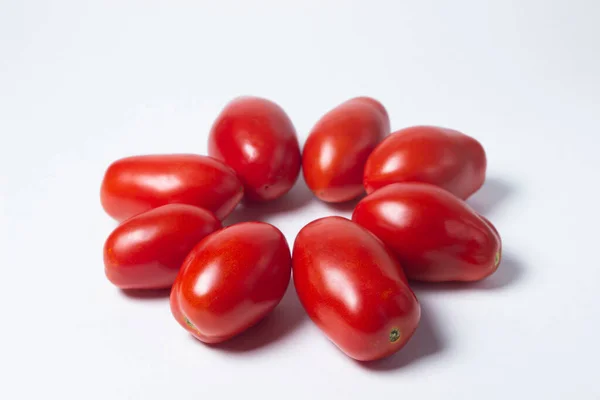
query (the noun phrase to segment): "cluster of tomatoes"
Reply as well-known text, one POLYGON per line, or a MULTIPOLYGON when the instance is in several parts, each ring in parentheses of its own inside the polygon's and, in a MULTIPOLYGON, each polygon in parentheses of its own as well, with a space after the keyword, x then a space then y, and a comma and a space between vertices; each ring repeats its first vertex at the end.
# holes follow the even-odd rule
POLYGON ((310 318, 344 353, 357 360, 375 360, 401 350, 416 330, 420 317, 420 306, 408 280, 435 282, 480 280, 495 272, 501 260, 501 240, 494 226, 463 201, 481 187, 485 179, 486 161, 485 151, 475 139, 454 130, 429 126, 410 127, 390 134, 390 122, 385 108, 376 99, 361 97, 348 100, 324 115, 312 129, 302 152, 292 123, 282 108, 269 100, 244 96, 229 103, 215 121, 209 135, 209 156, 187 154, 134 156, 118 160, 109 166, 102 182, 101 201, 107 213, 122 223, 109 235, 104 248, 105 273, 111 282, 122 289, 171 288, 170 300, 173 316, 184 329, 206 344, 226 341, 251 327, 273 310, 283 297, 292 275, 297 295, 310 318), (223 228, 221 223, 243 199, 248 204, 271 201, 289 192, 302 169, 307 186, 324 202, 345 202, 367 194, 357 205, 350 220, 332 215, 307 224, 298 234, 291 253, 284 235, 275 226, 262 222, 242 222, 223 228))

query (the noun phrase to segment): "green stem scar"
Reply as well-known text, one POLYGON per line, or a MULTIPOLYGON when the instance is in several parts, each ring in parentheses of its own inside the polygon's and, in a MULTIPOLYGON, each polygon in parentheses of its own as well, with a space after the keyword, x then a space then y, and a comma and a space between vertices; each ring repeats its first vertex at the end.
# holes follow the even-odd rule
POLYGON ((186 317, 184 316, 185 321, 186 325, 188 325, 190 328, 195 330, 196 328, 192 322, 186 317))
POLYGON ((400 332, 397 328, 393 328, 395 329, 392 329, 389 335, 389 339, 391 343, 393 343, 397 341, 400 337, 401 336, 400 332))

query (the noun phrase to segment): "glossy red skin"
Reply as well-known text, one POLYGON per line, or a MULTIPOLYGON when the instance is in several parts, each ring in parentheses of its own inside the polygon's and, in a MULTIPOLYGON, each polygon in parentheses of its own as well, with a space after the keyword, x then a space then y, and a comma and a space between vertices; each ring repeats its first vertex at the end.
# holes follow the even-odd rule
POLYGON ((196 338, 205 343, 218 343, 232 338, 255 324, 272 311, 282 298, 288 286, 291 274, 291 260, 290 251, 284 236, 277 228, 269 224, 260 222, 244 222, 227 227, 205 238, 193 249, 184 262, 171 292, 171 310, 179 324, 196 338))
POLYGON ((363 182, 363 172, 365 164, 369 155, 377 145, 390 131, 390 124, 387 112, 381 103, 374 99, 366 97, 358 97, 346 101, 324 115, 313 128, 308 137, 303 150, 303 172, 305 180, 308 186, 319 199, 328 202, 341 202, 353 199, 364 193, 363 182))
POLYGON ((381 102, 373 98, 364 96, 354 98, 355 101, 362 101, 368 103, 379 111, 384 122, 384 127, 385 135, 388 135, 390 132, 390 122, 389 115, 386 109, 381 102))
POLYGON ((371 233, 346 218, 338 217, 327 217, 312 222, 302 229, 295 240, 293 254, 293 281, 301 303, 314 323, 349 357, 362 361, 376 360, 391 355, 403 347, 414 333, 420 318, 420 306, 393 254, 371 233), (391 336, 396 328, 400 335, 392 340, 391 336))
POLYGON ((431 126, 416 126, 394 132, 376 147, 367 160, 364 171, 364 186, 368 194, 391 183, 408 182, 421 182, 433 184, 443 188, 463 199, 467 198, 481 187, 485 179, 487 161, 485 151, 478 141, 466 135, 454 130, 431 126))
POLYGON ((233 210, 243 197, 243 186, 233 170, 222 162, 211 157, 191 154, 167 154, 165 155, 146 155, 123 158, 111 164, 105 174, 101 189, 101 202, 106 212, 117 220, 121 221, 145 211, 167 204, 177 203, 197 206, 209 210, 222 220, 233 210))
POLYGON ((499 236, 490 225, 462 200, 447 191, 432 185, 419 183, 392 184, 377 190, 360 201, 354 211, 352 219, 379 237, 396 255, 409 279, 433 282, 458 281, 475 281, 485 278, 495 272, 499 264, 501 255, 501 245, 499 236))
POLYGON ((244 184, 246 199, 252 201, 267 201, 281 197, 291 189, 298 177, 301 165, 300 149, 295 129, 290 119, 281 107, 266 99, 255 97, 239 97, 227 104, 215 121, 210 132, 208 145, 210 155, 223 161, 234 169, 244 184))
POLYGON ((221 223, 211 212, 194 206, 179 204, 169 204, 137 215, 120 224, 110 235, 105 243, 104 252, 105 273, 108 279, 116 286, 123 289, 148 289, 167 288, 171 287, 186 256, 199 241, 209 234, 221 228, 221 223))

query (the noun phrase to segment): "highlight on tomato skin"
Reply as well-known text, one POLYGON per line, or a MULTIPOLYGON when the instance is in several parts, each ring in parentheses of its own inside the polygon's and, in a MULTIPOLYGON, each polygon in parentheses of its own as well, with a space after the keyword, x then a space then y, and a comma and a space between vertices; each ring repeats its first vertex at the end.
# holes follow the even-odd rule
POLYGON ((369 230, 391 249, 402 266, 409 280, 433 282, 476 281, 486 278, 495 272, 500 264, 502 247, 500 237, 494 227, 474 211, 467 203, 440 187, 423 183, 394 183, 377 190, 360 201, 353 212, 352 220, 369 230))
POLYGON ((122 289, 158 289, 171 287, 185 258, 191 249, 204 237, 221 228, 221 222, 208 210, 184 204, 168 204, 137 215, 121 223, 108 237, 104 246, 105 275, 114 285, 122 289))
POLYGON ((302 170, 307 185, 319 200, 334 203, 348 201, 357 197, 364 193, 363 182, 363 172, 365 164, 369 155, 377 145, 390 131, 390 123, 388 114, 384 106, 375 99, 368 97, 358 97, 345 101, 323 115, 310 132, 303 149, 302 158, 302 170))
POLYGON ((193 154, 158 154, 154 155, 141 155, 122 158, 112 163, 108 168, 103 179, 101 189, 101 203, 106 212, 118 221, 122 221, 135 215, 163 205, 176 203, 196 206, 209 210, 222 220, 230 214, 243 197, 243 185, 233 170, 222 162, 212 157, 193 154))
POLYGON ((299 176, 301 165, 301 153, 296 131, 289 117, 279 105, 264 98, 249 96, 243 96, 234 99, 227 104, 217 117, 210 130, 208 142, 209 155, 223 161, 235 171, 243 183, 245 191, 244 199, 250 202, 262 202, 276 199, 287 193, 293 186, 299 176))
POLYGON ((429 183, 444 188, 462 199, 466 199, 478 190, 484 184, 487 164, 485 150, 477 140, 456 130, 434 126, 414 126, 396 131, 383 140, 371 153, 365 165, 363 183, 368 194, 377 189, 393 183, 412 182, 429 183))
POLYGON ((361 361, 371 361, 386 357, 400 350, 411 338, 417 327, 421 314, 419 302, 409 287, 400 265, 391 252, 373 235, 361 226, 343 217, 325 217, 312 222, 302 228, 294 243, 293 256, 293 282, 302 305, 311 319, 341 351, 351 358, 361 361))
POLYGON ((185 259, 171 291, 170 299, 171 311, 176 320, 185 330, 204 343, 218 343, 231 339, 257 323, 272 311, 281 300, 288 286, 291 276, 291 255, 286 239, 279 229, 267 223, 259 222, 245 222, 228 226, 206 237, 195 246, 185 259))

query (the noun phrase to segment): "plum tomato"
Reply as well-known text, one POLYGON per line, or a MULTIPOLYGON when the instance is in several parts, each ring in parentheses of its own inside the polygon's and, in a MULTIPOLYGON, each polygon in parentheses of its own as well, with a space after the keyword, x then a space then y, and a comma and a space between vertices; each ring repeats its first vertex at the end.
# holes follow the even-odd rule
POLYGON ((392 354, 402 348, 414 333, 420 318, 420 304, 409 287, 401 267, 395 257, 374 235, 355 223, 343 217, 327 217, 311 222, 302 229, 295 240, 293 252, 293 281, 301 303, 314 323, 323 331, 332 342, 351 358, 362 361, 376 360, 392 354))
POLYGON ((261 222, 244 222, 227 227, 206 237, 196 245, 185 260, 171 292, 170 302, 173 315, 181 326, 199 340, 206 343, 217 343, 230 339, 254 325, 274 309, 282 298, 288 286, 291 275, 291 254, 285 238, 275 226, 261 222))
POLYGON ((233 170, 219 160, 206 156, 190 154, 165 154, 161 155, 145 155, 122 158, 111 164, 105 173, 101 188, 101 202, 106 212, 120 222, 139 213, 167 204, 177 203, 193 205, 209 210, 222 220, 232 211, 243 197, 243 186, 233 170))
POLYGON ((316 124, 310 133, 304 146, 302 157, 302 164, 304 177, 308 186, 319 199, 328 202, 341 202, 353 199, 364 193, 363 182, 363 172, 365 164, 369 155, 377 145, 390 131, 390 124, 388 115, 383 105, 376 100, 368 97, 357 97, 349 100, 339 105, 324 115, 316 124))
POLYGON ((104 250, 104 260, 106 277, 116 286, 123 289, 154 289, 171 287, 186 256, 199 241, 209 234, 221 228, 221 223, 211 212, 197 207, 181 204, 168 204, 137 215, 121 223, 109 236, 105 243, 104 250))
POLYGON ((487 161, 485 151, 479 142, 473 138, 455 130, 432 126, 417 126, 403 129, 391 134, 377 146, 369 156, 364 169, 364 186, 368 194, 376 189, 392 183, 407 182, 422 182, 437 185, 449 191, 460 198, 465 199, 478 190, 483 184, 485 177, 487 161))
POLYGON ((234 169, 244 184, 246 199, 252 201, 268 201, 281 197, 291 189, 298 177, 301 165, 301 153, 295 129, 290 119, 280 106, 266 99, 248 96, 236 98, 225 106, 213 124, 209 137, 209 155, 222 160, 234 169))
POLYGON ((496 271, 501 259, 501 244, 499 236, 491 224, 482 219, 467 203, 445 190, 433 185, 422 183, 395 183, 377 190, 360 201, 353 212, 352 219, 382 240, 396 255, 409 279, 413 280, 434 282, 455 281, 475 281, 483 279, 496 271))

